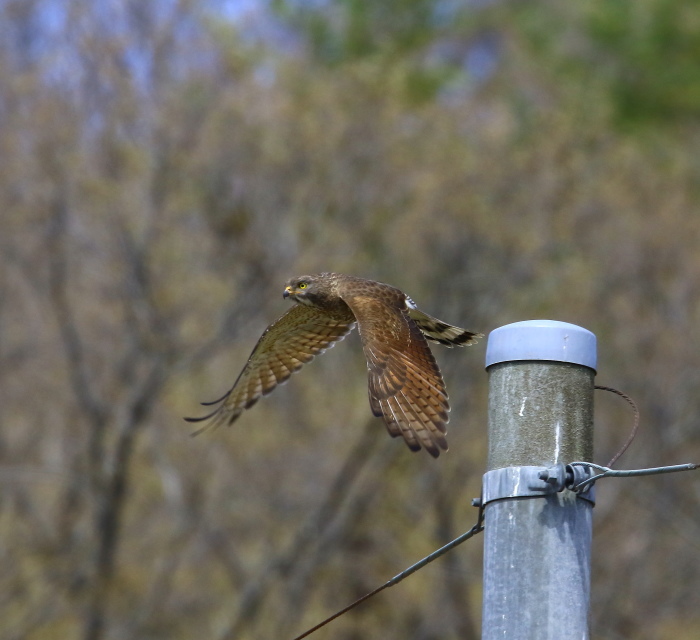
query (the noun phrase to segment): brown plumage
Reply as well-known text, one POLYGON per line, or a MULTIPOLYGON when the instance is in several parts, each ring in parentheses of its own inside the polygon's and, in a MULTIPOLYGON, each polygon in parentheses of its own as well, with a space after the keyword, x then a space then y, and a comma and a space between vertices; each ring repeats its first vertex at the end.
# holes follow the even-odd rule
POLYGON ((416 451, 423 447, 434 457, 448 448, 445 436, 449 410, 448 397, 439 368, 425 339, 451 347, 471 345, 482 336, 447 324, 420 311, 407 295, 390 285, 337 273, 323 273, 290 279, 282 295, 292 299, 296 304, 266 329, 232 388, 218 400, 204 405, 221 404, 216 410, 201 418, 185 418, 190 422, 205 422, 204 426, 197 432, 223 424, 230 425, 247 409, 319 354, 345 337, 357 323, 367 363, 370 406, 375 416, 382 417, 392 437, 402 436, 410 449, 416 451))

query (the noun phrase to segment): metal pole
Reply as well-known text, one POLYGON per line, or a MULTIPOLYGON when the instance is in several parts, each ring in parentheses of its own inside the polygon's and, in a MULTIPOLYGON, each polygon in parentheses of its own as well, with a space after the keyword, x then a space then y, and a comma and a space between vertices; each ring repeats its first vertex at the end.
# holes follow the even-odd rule
POLYGON ((572 324, 550 321, 527 321, 501 327, 490 334, 487 348, 486 365, 489 375, 489 470, 509 468, 504 472, 487 473, 483 480, 494 474, 516 479, 513 492, 499 495, 485 506, 484 581, 482 640, 562 640, 584 640, 588 638, 588 613, 590 597, 590 548, 592 528, 592 503, 567 490, 529 497, 513 497, 533 494, 520 492, 520 472, 578 460, 590 461, 592 457, 594 380, 596 364, 596 338, 591 332, 572 324))

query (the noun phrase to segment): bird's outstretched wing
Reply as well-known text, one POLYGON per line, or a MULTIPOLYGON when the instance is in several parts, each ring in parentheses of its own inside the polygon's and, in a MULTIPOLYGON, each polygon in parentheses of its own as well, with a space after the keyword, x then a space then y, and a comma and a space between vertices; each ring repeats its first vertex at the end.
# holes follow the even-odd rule
POLYGON ((434 457, 439 457, 440 449, 447 450, 448 446, 445 436, 449 409, 448 398, 439 368, 420 329, 405 311, 382 300, 381 296, 367 295, 342 295, 343 299, 351 309, 356 318, 367 362, 370 405, 374 414, 384 418, 389 432, 394 437, 401 435, 410 449, 416 451, 423 447, 434 457))
POLYGON ((314 308, 295 304, 292 308, 267 328, 260 338, 243 370, 231 389, 218 400, 201 404, 212 405, 222 403, 217 409, 205 416, 197 418, 184 418, 189 422, 201 422, 205 423, 193 435, 215 426, 232 424, 244 410, 254 405, 262 396, 267 395, 307 363, 345 337, 354 328, 355 322, 335 319, 314 308))

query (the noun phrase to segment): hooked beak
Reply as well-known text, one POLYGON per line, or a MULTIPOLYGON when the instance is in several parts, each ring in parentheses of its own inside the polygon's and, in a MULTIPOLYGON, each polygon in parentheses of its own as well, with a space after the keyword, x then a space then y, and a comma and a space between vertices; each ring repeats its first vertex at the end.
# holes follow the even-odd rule
POLYGON ((291 286, 287 286, 284 291, 283 294, 283 298, 287 298, 292 294, 292 290, 291 286))

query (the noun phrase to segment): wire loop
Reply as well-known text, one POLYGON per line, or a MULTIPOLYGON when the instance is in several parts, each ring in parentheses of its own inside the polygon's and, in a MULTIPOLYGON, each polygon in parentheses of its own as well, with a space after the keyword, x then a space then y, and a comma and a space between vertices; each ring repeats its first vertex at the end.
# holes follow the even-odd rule
POLYGON ((617 470, 591 462, 579 461, 569 463, 568 467, 582 466, 598 470, 600 473, 592 476, 583 481, 569 487, 572 491, 579 492, 584 491, 593 483, 600 478, 609 477, 632 477, 648 475, 653 475, 700 469, 700 464, 690 463, 650 468, 629 470, 617 470))

